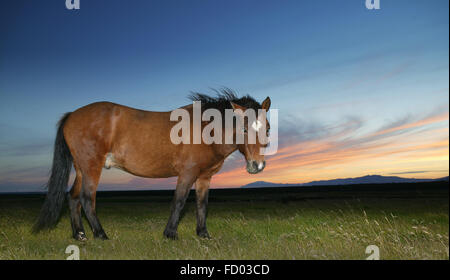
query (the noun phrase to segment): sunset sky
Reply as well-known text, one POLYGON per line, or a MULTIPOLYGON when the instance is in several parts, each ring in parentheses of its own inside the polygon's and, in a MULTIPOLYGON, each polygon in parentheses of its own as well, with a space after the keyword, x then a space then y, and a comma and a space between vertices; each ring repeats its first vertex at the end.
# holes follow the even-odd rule
MULTIPOLYGON (((234 187, 260 180, 283 183, 300 183, 309 181, 362 176, 370 174, 416 178, 437 178, 449 175, 449 0, 381 0, 381 10, 366 10, 364 0, 304 0, 285 1, 221 0, 157 1, 81 0, 81 9, 76 11, 65 9, 65 0, 28 1, 22 0, 7 0, 0 9, 0 191, 37 191, 46 182, 51 163, 56 121, 65 113, 95 101, 110 101, 147 110, 166 111, 188 104, 187 94, 192 91, 211 93, 210 88, 230 87, 240 94, 250 94, 260 101, 270 95, 273 108, 279 109, 279 152, 267 158, 267 167, 261 174, 251 175, 246 172, 243 156, 236 152, 226 162, 221 172, 213 178, 212 187, 234 187)), ((147 179, 135 177, 118 170, 104 170, 100 189, 143 189, 146 185, 155 188, 173 187, 176 179, 147 179)))

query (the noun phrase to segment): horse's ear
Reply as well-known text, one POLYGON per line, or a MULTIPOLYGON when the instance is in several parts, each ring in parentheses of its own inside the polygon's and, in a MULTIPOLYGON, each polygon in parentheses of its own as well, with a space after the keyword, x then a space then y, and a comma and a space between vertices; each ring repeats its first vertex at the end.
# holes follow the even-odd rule
POLYGON ((233 110, 237 110, 238 109, 242 110, 242 112, 246 112, 245 111, 247 108, 235 103, 231 101, 230 100, 231 107, 232 105, 233 110))
POLYGON ((265 111, 269 110, 269 109, 271 105, 271 101, 269 97, 267 97, 262 103, 262 109, 267 110, 265 111))

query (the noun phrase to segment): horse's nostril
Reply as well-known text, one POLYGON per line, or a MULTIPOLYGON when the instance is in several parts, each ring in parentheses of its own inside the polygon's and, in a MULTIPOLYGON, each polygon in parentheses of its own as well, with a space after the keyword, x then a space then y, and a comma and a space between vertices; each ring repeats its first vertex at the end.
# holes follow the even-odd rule
POLYGON ((253 169, 258 170, 259 169, 258 166, 257 162, 255 161, 252 162, 253 168, 253 169))
POLYGON ((252 174, 255 174, 260 172, 264 169, 265 165, 265 161, 259 162, 253 160, 249 160, 248 162, 247 160, 247 171, 252 174))

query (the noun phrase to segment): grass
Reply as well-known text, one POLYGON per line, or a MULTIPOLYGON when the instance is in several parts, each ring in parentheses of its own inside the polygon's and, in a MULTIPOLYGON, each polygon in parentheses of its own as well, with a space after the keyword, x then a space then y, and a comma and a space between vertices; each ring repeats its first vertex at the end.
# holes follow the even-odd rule
MULTIPOLYGON (((36 235, 29 233, 41 205, 41 198, 0 198, 0 259, 66 259, 65 248, 72 244, 80 246, 80 259, 366 259, 365 249, 369 245, 378 245, 381 259, 449 259, 449 215, 447 190, 446 195, 407 198, 399 196, 383 198, 367 197, 283 200, 234 200, 226 198, 222 201, 212 201, 209 206, 208 227, 212 240, 199 239, 195 234, 195 204, 188 200, 178 232, 180 238, 175 241, 165 239, 162 234, 169 215, 170 197, 160 197, 152 201, 152 197, 100 197, 97 204, 99 217, 110 239, 106 241, 94 240, 89 229, 87 242, 81 243, 72 239, 68 211, 64 211, 60 222, 54 230, 36 235)), ((85 219, 85 229, 89 228, 85 219)))

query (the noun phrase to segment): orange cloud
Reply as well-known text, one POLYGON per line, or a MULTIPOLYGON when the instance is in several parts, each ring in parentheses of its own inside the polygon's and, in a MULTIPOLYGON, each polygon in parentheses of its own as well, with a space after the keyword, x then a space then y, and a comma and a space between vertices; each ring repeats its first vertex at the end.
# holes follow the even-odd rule
POLYGON ((446 112, 435 116, 431 116, 417 121, 393 127, 381 130, 373 134, 373 136, 391 133, 393 132, 424 126, 430 124, 439 122, 444 121, 449 119, 449 112, 446 112))

